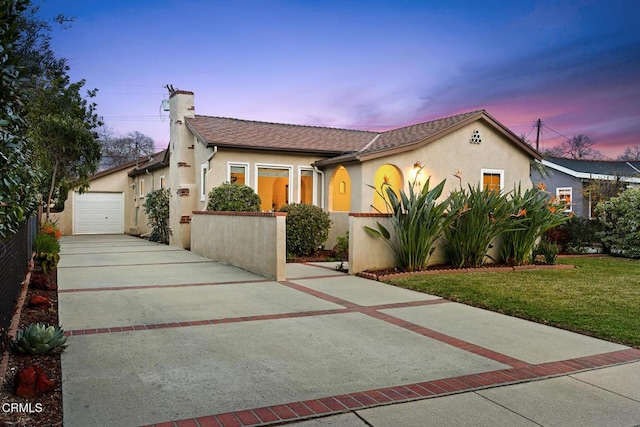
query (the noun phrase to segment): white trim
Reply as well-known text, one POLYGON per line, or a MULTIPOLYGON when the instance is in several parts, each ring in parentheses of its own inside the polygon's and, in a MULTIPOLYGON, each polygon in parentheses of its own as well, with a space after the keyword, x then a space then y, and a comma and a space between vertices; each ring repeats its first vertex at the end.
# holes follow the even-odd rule
POLYGON ((138 188, 138 195, 140 198, 144 198, 145 196, 145 180, 143 179, 139 179, 138 188))
POLYGON ((483 169, 485 168, 481 169, 480 180, 480 184, 483 189, 483 185, 484 181, 484 175, 486 174, 490 174, 494 175, 496 174, 500 175, 500 190, 503 191, 504 189, 505 179, 504 174, 504 170, 498 169, 483 169))
POLYGON ((206 163, 202 163, 200 169, 200 179, 199 183, 200 201, 204 202, 206 199, 207 194, 206 193, 206 175, 209 170, 209 166, 208 162, 206 163))
POLYGON ((640 178, 624 176, 617 177, 613 175, 596 174, 583 172, 579 172, 565 167, 546 160, 542 160, 542 164, 547 167, 551 168, 566 174, 577 178, 602 180, 613 181, 619 179, 624 182, 640 183, 640 178))
POLYGON ((255 172, 255 186, 254 190, 258 195, 259 193, 258 183, 259 179, 259 174, 258 172, 260 168, 278 169, 287 170, 288 172, 288 194, 287 198, 289 203, 291 203, 293 199, 293 171, 293 165, 272 164, 262 163, 256 163, 254 168, 255 172))
POLYGON ((570 201, 568 205, 568 209, 565 209, 565 212, 572 212, 573 210, 573 194, 572 187, 557 187, 556 190, 556 198, 557 198, 559 202, 561 199, 560 195, 560 191, 566 191, 568 190, 569 195, 569 199, 570 201))
POLYGON ((166 178, 165 174, 159 176, 159 187, 160 189, 164 189, 166 186, 166 178))
POLYGON ((297 197, 298 203, 301 203, 301 187, 302 170, 311 172, 312 180, 312 198, 311 202, 313 205, 317 205, 316 186, 316 175, 312 166, 298 166, 298 178, 297 193, 297 197))
POLYGON ((238 167, 245 167, 245 185, 251 187, 255 192, 256 188, 251 185, 250 176, 250 164, 246 162, 227 162, 227 166, 226 179, 227 182, 231 182, 231 168, 235 166, 238 167))

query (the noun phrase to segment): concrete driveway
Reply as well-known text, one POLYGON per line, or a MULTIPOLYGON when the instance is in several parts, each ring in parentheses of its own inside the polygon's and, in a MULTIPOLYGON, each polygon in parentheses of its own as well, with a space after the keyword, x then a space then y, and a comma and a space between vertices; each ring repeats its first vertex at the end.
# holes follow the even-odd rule
POLYGON ((127 236, 64 236, 58 273, 60 322, 70 336, 62 358, 64 417, 65 426, 100 426, 173 425, 206 426, 261 425, 290 422, 300 426, 547 425, 640 425, 640 350, 630 348, 336 272, 333 264, 287 265, 287 281, 275 282, 185 251, 127 236))

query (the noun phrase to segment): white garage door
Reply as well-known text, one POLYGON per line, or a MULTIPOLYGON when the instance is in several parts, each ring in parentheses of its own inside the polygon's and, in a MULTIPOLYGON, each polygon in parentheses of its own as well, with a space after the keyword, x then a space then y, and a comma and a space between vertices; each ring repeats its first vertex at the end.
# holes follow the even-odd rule
POLYGON ((122 193, 89 192, 83 194, 75 193, 74 204, 74 234, 124 234, 124 197, 122 193))

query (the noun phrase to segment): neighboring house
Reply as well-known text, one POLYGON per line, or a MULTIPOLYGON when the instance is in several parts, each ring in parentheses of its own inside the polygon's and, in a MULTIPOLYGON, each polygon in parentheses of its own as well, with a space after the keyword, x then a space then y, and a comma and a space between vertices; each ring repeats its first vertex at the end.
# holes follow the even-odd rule
POLYGON ((618 183, 623 187, 640 187, 640 161, 616 161, 584 160, 549 157, 542 161, 543 169, 542 173, 536 168, 532 168, 531 178, 534 184, 542 183, 546 184, 546 191, 567 203, 567 210, 573 212, 577 217, 592 218, 594 209, 601 196, 598 192, 594 190, 594 186, 605 184, 614 185, 618 183))
POLYGON ((67 235, 96 234, 121 234, 144 235, 150 232, 143 206, 146 194, 155 189, 166 187, 169 170, 168 165, 168 149, 101 172, 89 177, 90 187, 86 192, 81 194, 76 191, 70 191, 63 211, 52 215, 63 233, 67 235))
POLYGON ((263 211, 276 210, 286 203, 307 203, 320 206, 331 214, 334 226, 327 246, 331 247, 337 236, 344 235, 348 228, 349 212, 366 213, 385 212, 384 202, 369 185, 379 188, 385 180, 396 190, 406 189, 421 166, 420 182, 431 176, 431 186, 446 178, 445 197, 452 189, 478 184, 508 191, 519 185, 531 189, 530 162, 534 159, 541 160, 538 153, 507 128, 483 110, 474 111, 423 123, 382 132, 364 131, 272 123, 196 115, 193 92, 177 90, 170 95, 170 159, 169 186, 171 190, 170 221, 172 245, 189 248, 191 235, 190 223, 193 212, 206 209, 208 191, 224 182, 242 183, 252 187, 261 198, 263 211))

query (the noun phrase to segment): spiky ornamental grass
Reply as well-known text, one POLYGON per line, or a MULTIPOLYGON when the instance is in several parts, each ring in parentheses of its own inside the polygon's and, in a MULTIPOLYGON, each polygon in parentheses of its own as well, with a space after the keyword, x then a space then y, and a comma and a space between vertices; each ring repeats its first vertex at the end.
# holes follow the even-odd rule
MULTIPOLYGON (((409 194, 400 191, 398 196, 385 180, 379 189, 370 185, 385 202, 388 211, 391 215, 390 221, 394 232, 393 237, 388 229, 378 222, 377 229, 365 226, 365 230, 373 237, 382 238, 392 248, 398 259, 400 267, 409 271, 425 269, 435 248, 434 242, 441 237, 444 229, 448 227, 451 218, 446 215, 446 204, 437 202, 444 188, 445 180, 433 188, 429 190, 430 178, 425 182, 420 191, 415 191, 418 184, 417 179, 409 183, 409 194)), ((421 167, 416 173, 416 178, 423 169, 421 167)))

